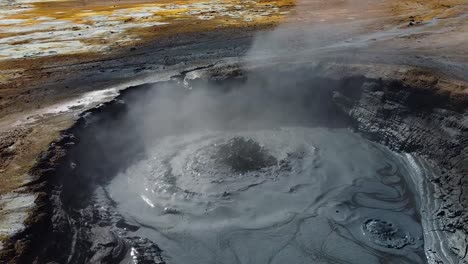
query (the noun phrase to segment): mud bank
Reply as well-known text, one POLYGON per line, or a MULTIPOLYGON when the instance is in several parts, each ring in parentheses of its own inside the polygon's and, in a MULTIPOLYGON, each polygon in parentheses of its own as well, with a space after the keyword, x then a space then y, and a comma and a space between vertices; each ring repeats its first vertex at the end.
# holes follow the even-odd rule
POLYGON ((462 96, 453 98, 447 93, 443 93, 429 87, 410 87, 401 82, 395 81, 383 84, 379 81, 366 82, 356 90, 342 90, 335 95, 335 99, 345 110, 357 125, 356 130, 375 142, 381 143, 401 152, 416 153, 430 161, 439 171, 427 180, 432 183, 426 188, 421 187, 420 194, 428 207, 422 210, 422 219, 427 222, 434 235, 426 244, 426 253, 430 263, 467 263, 468 243, 466 235, 468 231, 468 215, 466 210, 468 185, 466 178, 468 170, 468 158, 465 153, 468 143, 467 98, 462 96))
MULTIPOLYGON (((238 128, 239 122, 250 129, 270 127, 277 124, 310 127, 324 127, 338 129, 350 129, 375 142, 380 143, 402 154, 409 152, 408 161, 421 171, 406 179, 420 205, 416 215, 424 229, 424 255, 428 263, 466 263, 467 235, 467 182, 463 177, 468 169, 465 149, 468 144, 467 129, 467 98, 454 98, 427 87, 409 86, 401 81, 372 79, 359 76, 351 76, 338 79, 311 75, 314 69, 304 67, 292 69, 258 69, 253 73, 240 71, 236 67, 212 69, 203 73, 210 78, 189 80, 183 75, 174 77, 174 81, 128 88, 113 101, 83 114, 77 123, 45 152, 34 172, 38 179, 24 188, 37 194, 35 211, 31 213, 25 230, 5 243, 1 258, 6 263, 54 262, 65 263, 164 263, 163 250, 157 242, 134 233, 148 227, 137 222, 124 211, 116 209, 117 205, 106 187, 115 177, 137 161, 148 158, 147 139, 177 130, 189 130, 202 123, 206 129, 238 128), (172 122, 173 127, 155 127, 147 111, 135 106, 152 104, 151 97, 177 96, 201 88, 209 91, 211 99, 222 99, 211 106, 212 116, 199 116, 191 122, 172 122), (221 95, 246 85, 263 89, 250 91, 253 99, 259 91, 267 103, 263 112, 254 107, 259 101, 248 101, 242 107, 234 108, 221 95), (248 123, 234 118, 221 123, 207 121, 227 118, 222 114, 218 115, 216 109, 235 114, 230 116, 257 116, 256 120, 269 120, 274 116, 274 122, 248 123), (161 92, 166 85, 182 87, 179 91, 168 95, 161 92), (120 122, 124 116, 132 116, 129 122, 120 122), (282 89, 267 89, 275 86, 282 89)), ((172 105, 157 105, 156 110, 173 109, 172 105)), ((177 216, 178 210, 168 207, 165 213, 177 216)), ((368 221, 365 227, 371 230, 379 223, 368 221)))

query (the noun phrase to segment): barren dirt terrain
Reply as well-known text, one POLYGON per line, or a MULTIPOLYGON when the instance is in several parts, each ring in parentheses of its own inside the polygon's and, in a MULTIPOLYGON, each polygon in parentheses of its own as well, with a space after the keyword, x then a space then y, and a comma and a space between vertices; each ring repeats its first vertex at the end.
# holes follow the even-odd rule
POLYGON ((402 0, 352 1, 340 0, 326 1, 304 0, 202 0, 156 1, 126 0, 122 1, 24 0, 0 1, 0 196, 0 241, 12 235, 23 227, 20 223, 27 218, 35 197, 28 197, 25 186, 37 179, 30 172, 42 154, 60 134, 74 123, 81 113, 115 97, 120 90, 132 85, 159 80, 169 79, 187 69, 210 67, 219 63, 236 62, 253 50, 267 51, 267 55, 257 52, 247 58, 251 63, 268 64, 273 49, 274 60, 295 63, 309 62, 320 66, 324 72, 332 74, 339 72, 362 74, 368 77, 399 79, 417 88, 436 87, 437 92, 462 101, 468 99, 468 0, 402 0), (257 48, 257 34, 267 34, 273 31, 291 33, 279 39, 273 33, 270 40, 275 45, 257 48), (295 34, 313 34, 312 43, 294 43, 295 34))

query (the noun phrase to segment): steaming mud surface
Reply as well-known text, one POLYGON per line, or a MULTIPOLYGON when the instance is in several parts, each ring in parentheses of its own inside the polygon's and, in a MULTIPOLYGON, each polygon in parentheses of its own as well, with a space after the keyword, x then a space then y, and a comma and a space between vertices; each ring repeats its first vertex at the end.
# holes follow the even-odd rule
POLYGON ((150 239, 159 245, 167 263, 393 263, 425 263, 423 233, 420 221, 418 203, 407 180, 414 172, 407 159, 346 130, 287 126, 275 128, 234 131, 198 131, 158 137, 146 146, 146 156, 118 174, 106 188, 118 210, 127 220, 140 226, 134 235, 150 239))

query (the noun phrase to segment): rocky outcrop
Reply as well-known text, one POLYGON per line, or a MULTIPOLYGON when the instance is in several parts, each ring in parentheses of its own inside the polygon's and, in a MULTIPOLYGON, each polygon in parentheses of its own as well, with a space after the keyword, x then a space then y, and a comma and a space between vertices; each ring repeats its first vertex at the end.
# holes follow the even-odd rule
POLYGON ((423 222, 427 221, 432 230, 425 230, 433 233, 434 239, 439 245, 444 237, 449 241, 441 248, 431 248, 431 242, 426 240, 426 252, 430 263, 468 263, 468 212, 467 208, 468 200, 468 136, 468 98, 461 96, 453 97, 430 86, 411 87, 400 81, 386 81, 365 79, 360 86, 341 85, 334 95, 334 101, 343 108, 354 121, 356 130, 372 140, 384 144, 397 151, 417 154, 424 157, 431 162, 434 167, 439 169, 439 173, 426 180, 431 183, 430 189, 426 189, 421 195, 426 196, 432 205, 429 212, 422 212, 423 222))

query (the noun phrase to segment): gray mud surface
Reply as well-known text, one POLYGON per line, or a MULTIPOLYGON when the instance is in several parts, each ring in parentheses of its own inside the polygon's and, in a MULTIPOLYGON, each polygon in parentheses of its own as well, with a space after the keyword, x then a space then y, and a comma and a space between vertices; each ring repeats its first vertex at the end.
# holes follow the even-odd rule
POLYGON ((156 241, 163 250, 167 263, 316 263, 380 263, 384 260, 388 263, 426 263, 423 244, 423 233, 413 194, 405 179, 410 174, 411 167, 403 157, 341 129, 331 130, 320 128, 285 127, 273 129, 237 132, 207 132, 156 139, 147 152, 147 158, 137 162, 116 177, 106 189, 116 205, 116 210, 123 213, 133 223, 142 227, 134 234, 156 241), (263 157, 254 157, 250 161, 262 167, 239 172, 237 164, 221 162, 211 156, 220 148, 231 147, 235 159, 245 160, 249 157, 236 155, 238 146, 232 144, 232 138, 246 138, 263 146, 266 150, 264 155, 273 156, 278 162, 271 164, 263 164, 263 157))
POLYGON ((463 262, 466 239, 463 204, 465 184, 461 177, 465 158, 459 154, 467 139, 463 121, 465 104, 425 91, 411 89, 400 83, 369 79, 357 76, 338 80, 323 78, 291 69, 249 73, 211 69, 212 78, 188 80, 181 74, 172 81, 129 88, 113 101, 84 114, 73 128, 64 133, 62 140, 53 145, 37 169, 41 176, 29 187, 40 194, 41 214, 17 240, 34 249, 16 257, 26 261, 69 263, 300 263, 456 263, 463 262), (440 120, 448 129, 431 129, 435 121, 440 128, 440 120), (449 184, 454 179, 461 179, 458 187, 449 184), (372 142, 367 139, 382 143, 390 148, 372 142))

